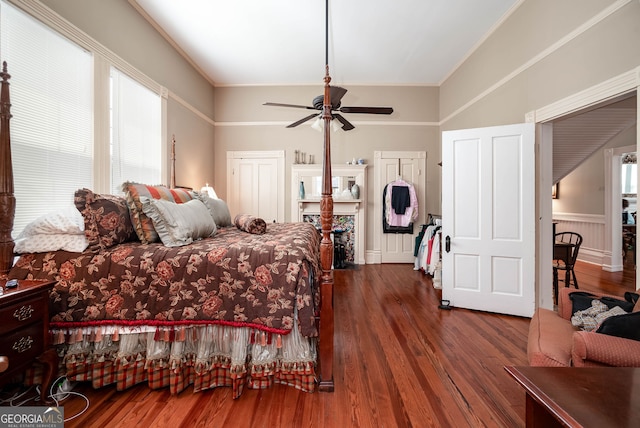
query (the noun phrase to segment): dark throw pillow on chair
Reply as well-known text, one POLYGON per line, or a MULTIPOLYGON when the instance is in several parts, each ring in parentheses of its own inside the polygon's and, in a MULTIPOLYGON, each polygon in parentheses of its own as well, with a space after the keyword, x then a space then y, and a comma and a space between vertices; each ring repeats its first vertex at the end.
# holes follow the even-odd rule
POLYGON ((569 293, 569 297, 572 302, 572 316, 576 312, 590 308, 592 300, 596 299, 599 300, 610 309, 616 306, 618 306, 626 312, 632 312, 635 302, 629 301, 632 298, 625 293, 625 300, 607 296, 598 296, 588 292, 580 291, 576 291, 569 293))
POLYGON ((627 314, 619 315, 605 319, 595 332, 635 340, 640 340, 640 311, 627 314))

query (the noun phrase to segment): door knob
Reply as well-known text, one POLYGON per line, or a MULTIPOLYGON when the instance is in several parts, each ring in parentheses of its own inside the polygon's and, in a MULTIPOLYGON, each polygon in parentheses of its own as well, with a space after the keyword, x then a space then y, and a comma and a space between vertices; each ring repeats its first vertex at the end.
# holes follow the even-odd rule
POLYGON ((445 239, 445 250, 447 253, 450 252, 451 241, 450 236, 447 235, 445 239))

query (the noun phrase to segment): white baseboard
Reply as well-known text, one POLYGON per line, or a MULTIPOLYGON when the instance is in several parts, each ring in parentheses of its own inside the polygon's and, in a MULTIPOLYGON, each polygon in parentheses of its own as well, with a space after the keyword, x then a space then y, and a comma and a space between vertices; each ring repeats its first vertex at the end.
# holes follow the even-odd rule
POLYGON ((603 251, 590 248, 580 247, 578 258, 580 261, 594 264, 599 265, 604 267, 605 255, 603 251))
POLYGON ((366 251, 365 252, 365 260, 366 264, 381 264, 381 251, 379 250, 368 250, 366 251))

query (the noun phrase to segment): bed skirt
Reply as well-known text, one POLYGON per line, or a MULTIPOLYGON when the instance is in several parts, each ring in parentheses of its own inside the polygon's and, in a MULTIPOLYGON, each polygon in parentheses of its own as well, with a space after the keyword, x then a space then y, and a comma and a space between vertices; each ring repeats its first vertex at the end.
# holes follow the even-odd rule
MULTIPOLYGON (((95 389, 115 383, 118 391, 146 381, 151 389, 169 388, 172 394, 177 394, 192 384, 194 392, 222 386, 233 388, 233 398, 239 398, 244 388, 259 389, 271 387, 275 383, 286 384, 306 392, 314 392, 316 387, 316 338, 302 338, 296 324, 289 335, 274 334, 247 327, 233 327, 221 325, 196 325, 171 328, 106 326, 52 330, 52 339, 60 359, 60 374, 72 381, 90 381, 95 389)), ((40 384, 40 370, 35 368, 27 373, 25 384, 40 384)))

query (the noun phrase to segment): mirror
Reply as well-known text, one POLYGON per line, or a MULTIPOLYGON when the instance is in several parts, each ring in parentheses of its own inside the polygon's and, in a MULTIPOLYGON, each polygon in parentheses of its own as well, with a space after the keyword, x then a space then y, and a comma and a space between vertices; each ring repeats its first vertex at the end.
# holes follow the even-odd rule
POLYGON ((631 195, 635 196, 637 193, 637 164, 627 163, 629 164, 622 164, 622 181, 621 179, 622 187, 622 194, 631 196, 631 195))
MULTIPOLYGON (((356 180, 355 176, 332 176, 332 197, 338 199, 342 198, 347 199, 352 199, 351 190, 352 186, 355 184, 356 180)), ((322 176, 301 176, 300 179, 304 184, 305 192, 305 199, 320 199, 322 194, 322 176)))
POLYGON ((622 196, 635 196, 638 192, 638 165, 637 158, 635 153, 625 153, 622 157, 622 169, 621 167, 622 175, 621 179, 622 187, 622 196))
POLYGON ((622 156, 621 174, 622 200, 622 210, 623 224, 635 224, 635 214, 637 210, 637 160, 636 153, 627 153, 622 156))

